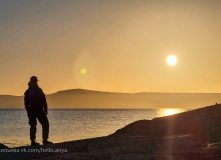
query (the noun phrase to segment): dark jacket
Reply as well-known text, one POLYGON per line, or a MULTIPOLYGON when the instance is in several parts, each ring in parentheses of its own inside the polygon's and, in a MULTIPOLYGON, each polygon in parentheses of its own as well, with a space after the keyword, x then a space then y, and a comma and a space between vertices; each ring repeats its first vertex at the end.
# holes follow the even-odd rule
POLYGON ((37 83, 35 83, 31 81, 28 83, 29 87, 26 91, 24 95, 24 101, 25 107, 27 111, 35 110, 39 110, 43 108, 46 113, 47 113, 47 104, 45 95, 41 88, 38 87, 37 83))

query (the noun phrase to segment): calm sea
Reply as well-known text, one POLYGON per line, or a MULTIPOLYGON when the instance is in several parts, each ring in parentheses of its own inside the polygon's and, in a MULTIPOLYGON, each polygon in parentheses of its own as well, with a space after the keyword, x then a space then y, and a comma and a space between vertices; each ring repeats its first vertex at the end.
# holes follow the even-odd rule
MULTIPOLYGON (((149 120, 154 118, 176 113, 187 111, 187 109, 50 109, 48 116, 50 127, 49 140, 56 143, 60 142, 77 140, 81 139, 105 136, 109 135, 113 133, 117 130, 135 121, 145 119, 149 120)), ((27 115, 26 111, 22 109, 16 109, 12 110, 0 109, 0 142, 10 147, 15 147, 19 146, 30 145, 29 134, 29 127, 27 115)), ((42 129, 40 124, 38 122, 37 129, 37 137, 36 141, 42 143, 42 129)))

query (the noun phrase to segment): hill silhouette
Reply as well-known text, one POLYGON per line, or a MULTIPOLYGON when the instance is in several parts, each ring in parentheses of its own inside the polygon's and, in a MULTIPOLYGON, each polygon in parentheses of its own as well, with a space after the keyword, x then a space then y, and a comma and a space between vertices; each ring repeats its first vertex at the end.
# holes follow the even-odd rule
MULTIPOLYGON (((146 92, 140 93, 119 93, 98 91, 81 89, 72 89, 70 90, 65 90, 56 92, 52 94, 46 95, 49 108, 86 108, 90 109, 95 108, 102 108, 106 109, 113 108, 119 109, 129 108, 137 109, 144 108, 198 108, 210 105, 221 102, 221 93, 158 93, 150 92, 144 93, 146 92)), ((19 96, 1 95, 0 98, 0 108, 24 108, 23 96, 19 96)))

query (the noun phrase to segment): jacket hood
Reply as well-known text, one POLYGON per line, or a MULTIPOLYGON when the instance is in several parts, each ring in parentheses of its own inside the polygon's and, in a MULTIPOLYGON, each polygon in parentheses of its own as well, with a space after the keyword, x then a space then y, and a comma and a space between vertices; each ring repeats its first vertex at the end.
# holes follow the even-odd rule
POLYGON ((37 83, 32 81, 31 80, 28 84, 29 88, 34 88, 38 87, 37 83))

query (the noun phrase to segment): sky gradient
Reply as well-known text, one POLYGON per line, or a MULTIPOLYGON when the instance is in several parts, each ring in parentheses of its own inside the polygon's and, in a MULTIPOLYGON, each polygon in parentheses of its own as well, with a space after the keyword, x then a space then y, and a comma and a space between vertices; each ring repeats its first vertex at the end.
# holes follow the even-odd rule
POLYGON ((30 76, 35 75, 40 79, 39 84, 47 95, 65 89, 81 88, 95 90, 117 92, 173 92, 196 93, 221 93, 221 16, 221 0, 187 0, 183 1, 171 0, 113 0, 109 1, 93 0, 50 0, 46 1, 42 0, 9 0, 0 0, 0 72, 1 76, 0 81, 0 95, 6 94, 13 95, 22 95, 26 89, 30 76), (172 54, 178 58, 178 63, 174 66, 169 66, 166 62, 166 57, 172 54))

